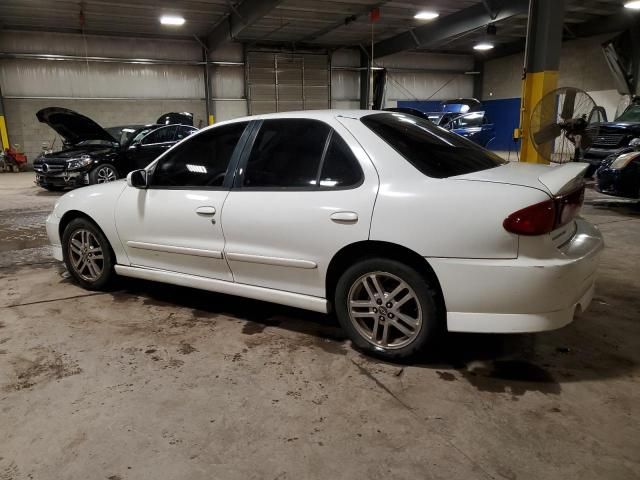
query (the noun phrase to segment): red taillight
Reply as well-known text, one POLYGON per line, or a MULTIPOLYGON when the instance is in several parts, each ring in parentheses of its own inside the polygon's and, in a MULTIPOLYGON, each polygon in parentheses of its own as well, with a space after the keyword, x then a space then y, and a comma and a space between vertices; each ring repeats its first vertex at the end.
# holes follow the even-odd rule
POLYGON ((555 200, 549 199, 550 200, 535 204, 515 212, 510 215, 504 220, 503 225, 506 230, 512 233, 520 235, 538 235, 551 232, 554 228, 556 220, 555 200))
POLYGON ((506 230, 512 233, 520 235, 540 235, 548 233, 571 221, 578 213, 582 205, 584 198, 584 186, 581 187, 565 195, 564 195, 524 208, 513 213, 503 221, 503 225, 506 230))

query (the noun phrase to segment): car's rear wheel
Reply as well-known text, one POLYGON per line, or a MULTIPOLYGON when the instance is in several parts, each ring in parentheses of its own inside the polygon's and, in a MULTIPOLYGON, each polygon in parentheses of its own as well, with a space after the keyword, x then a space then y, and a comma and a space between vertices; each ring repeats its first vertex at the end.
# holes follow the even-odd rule
POLYGON ((424 347, 437 331, 438 315, 435 293, 430 287, 423 275, 411 267, 398 261, 381 258, 372 258, 357 263, 345 271, 337 283, 335 298, 335 308, 340 323, 356 347, 369 353, 389 359, 398 359, 410 357, 424 347))
POLYGON ((73 279, 83 287, 92 290, 97 290, 105 287, 113 277, 114 257, 109 242, 101 231, 90 220, 83 218, 78 218, 71 221, 66 227, 63 233, 62 244, 64 262, 73 279))
POLYGON ((91 171, 89 175, 90 184, 96 184, 107 183, 118 179, 118 174, 115 168, 112 165, 104 164, 98 166, 91 171))

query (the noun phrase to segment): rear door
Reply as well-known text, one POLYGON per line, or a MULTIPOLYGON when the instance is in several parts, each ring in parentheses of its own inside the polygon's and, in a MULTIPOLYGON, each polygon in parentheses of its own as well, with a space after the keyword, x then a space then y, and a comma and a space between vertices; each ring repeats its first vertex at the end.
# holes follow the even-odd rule
POLYGON ((264 119, 253 133, 241 160, 234 186, 225 203, 222 220, 226 240, 225 253, 236 282, 321 297, 325 297, 325 276, 330 260, 341 248, 352 243, 368 239, 371 216, 378 186, 377 174, 365 152, 346 129, 337 122, 330 124, 322 121, 303 118, 264 119))
POLYGON ((119 235, 132 265, 231 281, 231 273, 223 257, 224 239, 220 218, 224 203, 229 191, 234 168, 243 142, 242 136, 249 122, 236 122, 209 129, 191 137, 161 158, 150 174, 150 186, 146 189, 126 187, 119 199, 116 209, 116 223, 119 235))

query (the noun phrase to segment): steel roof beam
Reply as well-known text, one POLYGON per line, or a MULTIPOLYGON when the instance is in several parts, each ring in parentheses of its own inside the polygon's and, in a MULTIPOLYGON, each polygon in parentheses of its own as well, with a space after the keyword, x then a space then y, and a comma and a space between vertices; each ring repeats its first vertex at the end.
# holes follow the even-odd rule
POLYGON ((529 0, 512 0, 502 2, 502 7, 497 7, 495 2, 490 2, 492 6, 492 13, 490 13, 483 2, 474 5, 437 20, 400 34, 377 43, 374 48, 375 57, 380 57, 407 50, 416 48, 416 38, 419 43, 419 48, 433 48, 439 43, 450 38, 459 36, 474 30, 485 27, 490 23, 528 12, 529 0))
POLYGON ((207 45, 209 50, 213 50, 227 42, 234 40, 243 30, 249 27, 269 13, 283 1, 281 0, 245 0, 238 5, 232 8, 228 15, 213 30, 207 37, 207 45))
MULTIPOLYGON (((603 34, 620 32, 636 24, 640 21, 640 12, 634 12, 627 9, 621 9, 621 11, 615 14, 578 24, 572 24, 569 35, 565 36, 565 40, 569 40, 603 34)), ((524 51, 525 45, 525 40, 523 39, 497 46, 492 52, 487 55, 483 55, 485 60, 489 60, 515 54, 524 51)))

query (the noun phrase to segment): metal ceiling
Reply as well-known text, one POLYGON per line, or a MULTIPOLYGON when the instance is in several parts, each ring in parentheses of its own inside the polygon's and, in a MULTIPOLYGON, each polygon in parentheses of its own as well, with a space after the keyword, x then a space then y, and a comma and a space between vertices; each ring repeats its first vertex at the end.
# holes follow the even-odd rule
MULTIPOLYGON (((1 0, 0 5, 0 28, 7 30, 25 30, 79 32, 95 34, 191 38, 195 35, 205 38, 230 15, 238 11, 241 0, 139 0, 135 2, 88 0, 1 0), (187 21, 182 27, 169 27, 160 25, 158 17, 163 14, 181 14, 187 21)), ((426 9, 438 11, 441 17, 431 22, 442 22, 448 15, 478 4, 493 5, 498 0, 395 0, 387 1, 365 0, 282 0, 265 15, 241 29, 235 38, 244 42, 267 43, 280 43, 288 45, 312 44, 327 47, 366 45, 371 43, 372 26, 368 14, 372 8, 380 7, 380 19, 372 25, 375 42, 379 42, 428 23, 412 18, 418 11, 426 9)), ((603 17, 618 14, 623 10, 622 0, 566 0, 565 17, 565 29, 568 37, 575 26, 595 21, 603 17)), ((472 46, 485 37, 484 27, 452 38, 448 38, 429 46, 430 50, 464 53, 473 53, 472 46)), ((492 39, 495 44, 510 44, 524 38, 526 30, 526 13, 495 22, 499 33, 492 39)))

